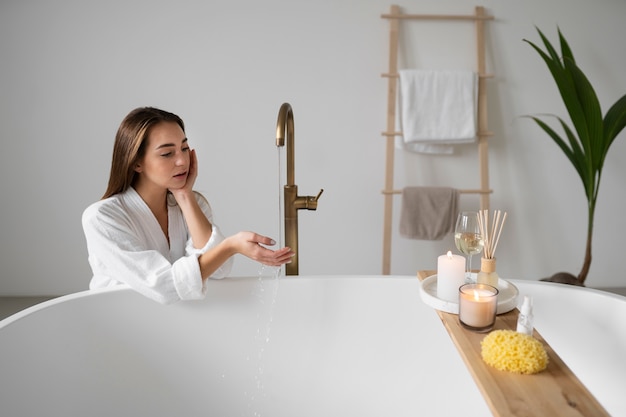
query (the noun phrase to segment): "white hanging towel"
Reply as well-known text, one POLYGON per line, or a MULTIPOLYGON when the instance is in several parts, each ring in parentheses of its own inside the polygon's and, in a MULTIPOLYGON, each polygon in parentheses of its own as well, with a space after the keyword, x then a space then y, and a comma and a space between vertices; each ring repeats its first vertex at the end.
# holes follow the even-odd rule
POLYGON ((400 124, 403 135, 402 139, 395 142, 403 149, 415 152, 435 154, 450 154, 454 151, 451 145, 476 142, 477 74, 471 71, 439 70, 400 70, 400 124))

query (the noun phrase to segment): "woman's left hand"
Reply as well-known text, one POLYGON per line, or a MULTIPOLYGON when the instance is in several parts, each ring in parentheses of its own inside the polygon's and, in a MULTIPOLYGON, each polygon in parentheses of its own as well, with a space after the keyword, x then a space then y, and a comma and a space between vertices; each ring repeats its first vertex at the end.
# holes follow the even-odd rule
POLYGON ((198 165, 196 153, 194 149, 190 149, 190 160, 188 169, 187 178, 184 186, 180 188, 176 189, 169 189, 169 190, 177 200, 184 195, 191 196, 193 192, 193 188, 196 179, 198 175, 198 165))

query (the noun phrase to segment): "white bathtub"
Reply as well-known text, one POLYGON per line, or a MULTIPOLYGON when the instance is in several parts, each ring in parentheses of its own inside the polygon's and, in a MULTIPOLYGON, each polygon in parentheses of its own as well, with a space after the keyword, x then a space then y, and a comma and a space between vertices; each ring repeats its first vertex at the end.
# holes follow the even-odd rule
MULTIPOLYGON (((210 282, 206 300, 162 306, 125 288, 74 294, 43 303, 0 322, 0 413, 5 416, 261 416, 485 416, 491 413, 434 310, 421 302, 415 277, 299 277, 237 278, 210 282)), ((595 291, 534 282, 514 281, 521 293, 534 295, 538 330, 612 415, 626 415, 626 361, 622 358, 626 348, 626 299, 595 291), (554 306, 571 306, 569 311, 554 306)))

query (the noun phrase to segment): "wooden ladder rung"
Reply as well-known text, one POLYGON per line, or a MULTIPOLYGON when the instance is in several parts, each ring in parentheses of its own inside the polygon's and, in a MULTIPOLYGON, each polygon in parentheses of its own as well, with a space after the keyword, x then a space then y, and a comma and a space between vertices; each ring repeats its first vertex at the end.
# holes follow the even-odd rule
MULTIPOLYGON (((381 75, 382 77, 391 78, 399 78, 399 74, 397 73, 382 73, 381 75)), ((490 78, 494 78, 496 76, 493 74, 478 74, 478 77, 484 79, 490 78)))
MULTIPOLYGON (((381 135, 386 137, 393 136, 403 136, 403 134, 400 130, 395 132, 381 132, 381 135)), ((485 137, 492 136, 495 134, 494 133, 490 131, 486 131, 484 132, 478 132, 477 131, 476 136, 481 137, 485 137)))
POLYGON ((380 18, 389 19, 397 19, 420 20, 467 20, 471 21, 482 20, 492 20, 495 18, 493 16, 485 15, 451 15, 429 14, 414 14, 392 13, 387 14, 382 14, 380 18))
MULTIPOLYGON (((494 193, 492 189, 483 190, 479 189, 458 189, 459 193, 464 194, 489 194, 494 193)), ((402 194, 402 190, 394 189, 392 190, 382 190, 381 193, 387 195, 391 194, 395 195, 398 194, 402 194)))

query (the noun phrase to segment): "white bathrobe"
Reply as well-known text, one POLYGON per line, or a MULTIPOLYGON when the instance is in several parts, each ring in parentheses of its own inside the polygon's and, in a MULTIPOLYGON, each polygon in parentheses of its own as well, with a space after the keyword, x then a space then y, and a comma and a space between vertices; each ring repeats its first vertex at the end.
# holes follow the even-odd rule
MULTIPOLYGON (((167 304, 181 300, 202 299, 207 292, 201 276, 197 258, 209 249, 215 246, 224 239, 217 226, 213 223, 211 206, 201 195, 197 194, 197 200, 201 208, 213 226, 211 238, 203 248, 199 249, 194 248, 182 213, 178 205, 168 204, 168 218, 169 244, 158 222, 147 205, 132 187, 125 192, 97 202, 88 207, 83 213, 82 220, 93 277, 90 283, 90 289, 126 284, 140 293, 160 303, 167 304)), ((231 258, 210 277, 215 278, 224 278, 231 270, 233 259, 231 258)))

